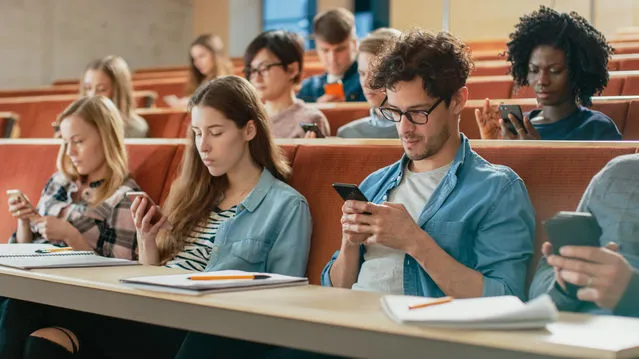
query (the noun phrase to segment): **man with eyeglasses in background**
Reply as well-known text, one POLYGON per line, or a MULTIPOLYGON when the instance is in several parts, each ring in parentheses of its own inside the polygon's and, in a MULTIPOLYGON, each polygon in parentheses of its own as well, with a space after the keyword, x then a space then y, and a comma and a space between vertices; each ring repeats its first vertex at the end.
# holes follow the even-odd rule
POLYGON ((322 281, 323 285, 386 293, 433 297, 450 296, 458 298, 505 295, 514 295, 524 299, 527 264, 532 255, 535 224, 533 208, 522 180, 509 168, 487 162, 471 149, 467 138, 459 132, 459 116, 468 98, 468 91, 465 85, 472 63, 468 48, 459 40, 447 33, 434 34, 422 31, 414 31, 404 35, 379 58, 372 71, 371 88, 387 90, 387 102, 379 109, 385 119, 395 122, 405 153, 399 161, 370 175, 362 182, 360 189, 371 202, 346 201, 342 209, 342 246, 323 270, 322 281))

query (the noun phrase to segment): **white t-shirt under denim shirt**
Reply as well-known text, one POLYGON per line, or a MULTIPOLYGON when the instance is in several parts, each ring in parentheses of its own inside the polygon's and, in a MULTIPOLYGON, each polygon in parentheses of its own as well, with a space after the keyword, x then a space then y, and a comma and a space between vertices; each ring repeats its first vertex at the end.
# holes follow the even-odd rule
MULTIPOLYGON (((403 281, 405 252, 384 246, 380 244, 367 244, 363 262, 357 281, 351 289, 378 292, 392 294, 404 294, 403 281)), ((412 218, 416 222, 431 196, 452 165, 452 162, 444 166, 430 171, 415 173, 406 168, 404 175, 399 186, 390 193, 389 202, 403 204, 412 218)))

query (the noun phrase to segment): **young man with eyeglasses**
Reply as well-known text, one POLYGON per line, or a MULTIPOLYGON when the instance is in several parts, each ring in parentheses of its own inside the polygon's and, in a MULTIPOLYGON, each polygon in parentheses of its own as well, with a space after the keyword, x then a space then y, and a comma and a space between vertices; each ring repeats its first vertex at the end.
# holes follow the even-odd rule
POLYGON ((301 81, 301 75, 303 67, 303 49, 302 40, 300 36, 292 32, 281 30, 272 30, 261 33, 247 47, 244 57, 244 75, 252 83, 260 97, 264 102, 270 120, 272 133, 277 138, 298 138, 309 137, 309 133, 305 133, 302 124, 314 124, 316 129, 324 136, 330 136, 330 126, 324 114, 318 109, 305 103, 295 97, 295 89, 301 81))
POLYGON ((301 89, 297 96, 307 102, 360 102, 366 100, 359 82, 359 77, 356 59, 358 48, 354 16, 349 10, 338 8, 319 13, 313 20, 313 28, 318 57, 326 72, 321 75, 314 76, 303 81, 301 89), (335 84, 329 92, 326 91, 326 84, 335 84), (337 89, 341 86, 343 94, 339 94, 337 89))
POLYGON ((321 281, 325 285, 388 293, 432 297, 451 296, 458 298, 505 295, 514 295, 524 299, 527 264, 532 255, 535 225, 534 212, 523 181, 509 168, 489 163, 471 149, 467 138, 459 132, 459 116, 468 98, 468 91, 465 85, 472 64, 469 51, 463 43, 448 33, 435 34, 422 31, 413 31, 402 36, 374 65, 371 88, 386 89, 387 103, 379 109, 383 117, 396 123, 405 153, 399 161, 368 176, 359 187, 371 202, 347 201, 343 206, 342 227, 343 233, 341 249, 335 254, 324 270, 321 281))

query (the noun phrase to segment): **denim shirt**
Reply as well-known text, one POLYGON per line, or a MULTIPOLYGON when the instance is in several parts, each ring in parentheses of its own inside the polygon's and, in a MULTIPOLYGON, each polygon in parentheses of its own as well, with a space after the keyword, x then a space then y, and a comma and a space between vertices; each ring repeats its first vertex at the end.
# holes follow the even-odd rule
POLYGON ((214 271, 230 269, 249 271, 274 273, 295 276, 304 276, 306 272, 312 227, 310 211, 306 199, 290 186, 275 177, 265 168, 257 185, 247 197, 238 206, 235 216, 221 224, 216 233, 215 247, 205 271, 214 271))
POLYGON ((595 303, 582 301, 565 293, 556 282, 554 269, 546 262, 545 258, 541 258, 530 288, 530 297, 533 298, 548 293, 554 301, 559 310, 597 314, 610 314, 635 317, 639 317, 639 253, 639 154, 631 154, 617 157, 613 159, 597 174, 593 177, 580 202, 577 211, 591 213, 596 219, 602 230, 600 241, 602 246, 614 241, 619 247, 618 251, 634 269, 634 274, 622 298, 612 310, 598 307, 595 303))
MULTIPOLYGON (((523 182, 514 171, 507 167, 489 163, 472 150, 466 137, 461 135, 462 140, 451 167, 423 209, 417 224, 433 238, 437 244, 457 261, 483 275, 483 296, 514 295, 524 299, 527 264, 532 255, 535 226, 534 211, 523 182)), ((374 203, 381 203, 388 200, 391 191, 401 183, 404 169, 409 160, 405 154, 401 160, 370 175, 362 182, 360 189, 374 203)), ((404 255, 404 294, 439 298, 445 294, 412 256, 404 255)), ((338 250, 324 269, 322 276, 322 285, 331 286, 329 271, 338 254, 338 250)), ((364 246, 360 252, 360 268, 363 261, 364 246)))

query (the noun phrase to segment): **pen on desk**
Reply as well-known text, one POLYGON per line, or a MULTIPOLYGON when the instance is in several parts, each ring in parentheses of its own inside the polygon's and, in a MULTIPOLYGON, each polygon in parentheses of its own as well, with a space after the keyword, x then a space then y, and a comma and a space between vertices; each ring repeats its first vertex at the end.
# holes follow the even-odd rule
POLYGON ((442 304, 450 302, 455 298, 448 296, 446 297, 438 298, 438 299, 428 302, 419 304, 411 305, 407 308, 410 310, 428 307, 431 306, 442 304))
POLYGON ((59 247, 57 248, 53 248, 39 249, 34 252, 39 253, 52 253, 66 251, 70 251, 74 249, 71 247, 59 247))
POLYGON ((207 276, 202 275, 198 276, 191 276, 187 278, 190 280, 234 280, 241 279, 254 280, 267 279, 271 277, 268 275, 209 275, 207 276))

